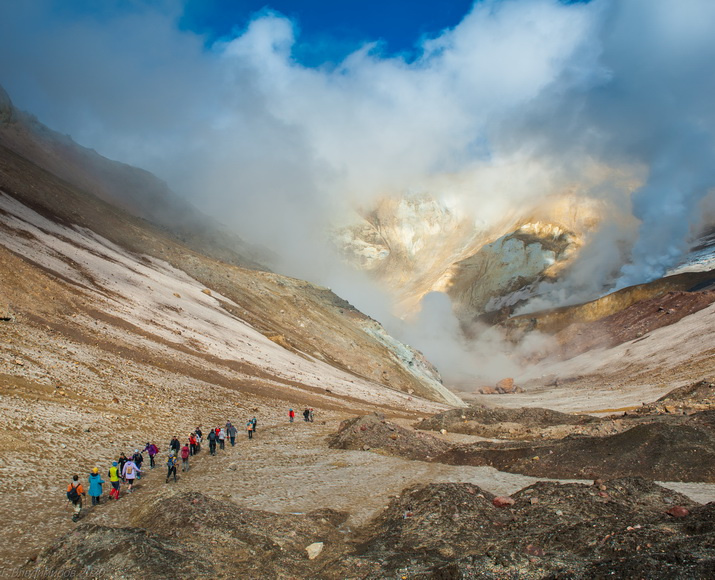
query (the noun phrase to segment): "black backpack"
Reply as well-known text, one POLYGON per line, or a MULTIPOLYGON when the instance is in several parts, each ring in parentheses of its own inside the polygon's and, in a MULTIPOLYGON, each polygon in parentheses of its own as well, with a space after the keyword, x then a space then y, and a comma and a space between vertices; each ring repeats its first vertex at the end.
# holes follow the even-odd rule
POLYGON ((70 502, 75 503, 80 500, 80 495, 77 490, 78 489, 74 486, 70 486, 72 487, 67 491, 67 497, 70 502))

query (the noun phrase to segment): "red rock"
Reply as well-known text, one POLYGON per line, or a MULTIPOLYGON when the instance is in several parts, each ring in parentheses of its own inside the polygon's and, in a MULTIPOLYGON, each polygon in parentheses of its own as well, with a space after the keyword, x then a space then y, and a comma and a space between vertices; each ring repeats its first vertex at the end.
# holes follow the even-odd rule
POLYGON ((532 544, 528 544, 525 550, 527 554, 534 556, 543 556, 545 555, 545 551, 540 547, 532 544))
POLYGON ((508 496, 496 496, 492 502, 494 506, 499 508, 508 507, 514 505, 515 500, 508 496))
POLYGON ((667 514, 677 518, 687 517, 690 513, 688 509, 682 506, 674 506, 666 511, 667 514))
POLYGON ((505 378, 497 382, 496 387, 497 391, 502 388, 502 392, 512 392, 514 385, 514 378, 505 378))
POLYGON ((480 394, 490 395, 495 394, 499 394, 499 393, 495 388, 487 386, 477 389, 480 394))

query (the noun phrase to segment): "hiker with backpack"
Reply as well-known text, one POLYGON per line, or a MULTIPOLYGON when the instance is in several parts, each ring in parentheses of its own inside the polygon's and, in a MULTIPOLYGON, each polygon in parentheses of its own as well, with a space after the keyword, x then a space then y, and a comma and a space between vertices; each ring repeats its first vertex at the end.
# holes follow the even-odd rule
POLYGON ((309 418, 310 412, 308 408, 306 408, 303 413, 305 423, 309 421, 309 418))
POLYGON ((251 420, 249 420, 246 425, 247 432, 248 434, 248 438, 251 439, 253 438, 253 424, 251 420))
POLYGON ((209 446, 210 454, 212 455, 216 455, 216 448, 217 436, 215 431, 214 430, 210 430, 207 437, 209 442, 209 446))
POLYGON ((74 513, 71 521, 76 522, 81 518, 81 514, 83 499, 82 499, 85 493, 79 480, 79 475, 74 475, 71 482, 68 487, 66 494, 69 502, 74 506, 74 513))
POLYGON ((189 441, 190 455, 196 455, 198 452, 198 442, 195 433, 191 433, 189 436, 189 441))
POLYGON ((92 502, 92 506, 99 505, 102 492, 102 484, 106 482, 100 478, 99 467, 94 467, 92 471, 88 477, 89 485, 89 490, 88 492, 91 498, 92 502))
POLYGON ((225 445, 225 439, 226 435, 224 429, 222 428, 217 428, 218 430, 218 434, 219 448, 224 451, 225 445))
POLYGON ((235 440, 237 432, 237 430, 235 426, 230 423, 232 422, 228 421, 226 429, 226 432, 230 440, 231 446, 235 446, 235 440))
POLYGON ((294 410, 291 408, 289 411, 288 415, 289 417, 289 422, 293 423, 294 422, 295 414, 294 410))
POLYGON ((177 458, 173 450, 172 449, 167 460, 167 467, 168 471, 167 472, 166 482, 168 485, 170 477, 173 475, 174 481, 175 483, 177 480, 177 474, 176 470, 177 458))
POLYGON ((108 471, 108 475, 112 489, 110 492, 109 497, 111 499, 119 499, 121 473, 117 461, 114 461, 108 471))
POLYGON ((179 455, 178 454, 180 450, 181 446, 179 439, 175 436, 173 436, 170 442, 169 447, 170 451, 173 451, 175 455, 179 455))
POLYGON ((132 494, 133 490, 133 486, 135 481, 138 477, 140 473, 140 470, 137 466, 133 460, 128 460, 125 464, 121 474, 128 485, 127 492, 132 494))
POLYGON ((136 466, 138 471, 137 475, 137 479, 141 479, 143 456, 139 449, 135 449, 135 451, 132 457, 132 460, 136 466))
POLYGON ((150 460, 150 467, 152 470, 155 466, 155 457, 159 452, 159 448, 153 443, 147 442, 146 446, 144 451, 148 453, 150 460))
POLYGON ((255 416, 251 419, 251 421, 253 425, 253 432, 255 433, 257 430, 257 420, 255 416))

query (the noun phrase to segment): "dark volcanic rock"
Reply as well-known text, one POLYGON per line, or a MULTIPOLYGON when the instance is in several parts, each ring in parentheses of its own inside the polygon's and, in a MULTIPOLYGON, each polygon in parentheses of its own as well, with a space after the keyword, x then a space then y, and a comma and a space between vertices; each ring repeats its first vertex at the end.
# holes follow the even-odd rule
POLYGON ((293 577, 311 578, 315 566, 309 562, 305 549, 312 543, 323 542, 326 546, 315 564, 342 554, 344 542, 342 535, 336 528, 346 520, 346 514, 328 509, 319 510, 303 515, 286 515, 242 508, 229 501, 221 501, 196 493, 185 493, 162 500, 146 508, 135 517, 136 524, 161 534, 177 537, 189 547, 210 552, 211 561, 216 562, 217 577, 234 577, 237 569, 250 578, 278 578, 288 569, 293 577))
POLYGON ((692 481, 715 482, 715 438, 713 430, 707 423, 707 418, 694 416, 687 424, 675 425, 660 423, 641 424, 625 432, 603 437, 568 437, 558 441, 534 444, 518 443, 481 443, 455 447, 435 460, 456 465, 489 465, 501 470, 540 477, 561 478, 623 477, 640 476, 659 481, 692 481))
MULTIPOLYGON (((678 560, 684 563, 684 571, 707 570, 715 553, 715 536, 706 524, 702 529, 688 528, 686 520, 673 521, 665 512, 673 502, 692 504, 683 496, 638 477, 604 481, 597 485, 540 482, 514 494, 515 505, 507 508, 495 508, 492 495, 471 484, 431 484, 408 489, 362 532, 366 537, 345 560, 329 567, 330 577, 363 578, 499 579, 504 578, 595 578, 608 576, 607 569, 628 571, 649 562, 666 561, 672 563, 663 569, 672 572, 678 560), (608 499, 599 495, 602 486, 608 491, 608 499)), ((702 506, 693 508, 694 517, 710 521, 702 506)), ((650 577, 615 573, 614 577, 650 577)), ((665 573, 653 577, 666 578, 665 573)))
POLYGON ((415 425, 415 429, 439 431, 445 429, 450 432, 481 436, 484 437, 513 438, 516 432, 519 438, 531 439, 536 437, 540 429, 562 425, 582 425, 599 421, 595 417, 584 415, 573 415, 542 408, 520 408, 516 409, 502 408, 490 408, 482 406, 473 406, 463 409, 452 409, 422 420, 415 425))
MULTIPOLYGON (((503 471, 548 478, 610 478, 639 476, 658 481, 715 482, 715 411, 706 411, 690 416, 674 417, 668 421, 641 422, 626 431, 606 436, 568 436, 561 439, 535 442, 519 441, 498 442, 482 441, 472 444, 452 445, 440 439, 406 429, 386 421, 382 415, 374 414, 342 422, 337 433, 331 437, 330 444, 333 448, 372 450, 407 458, 457 465, 490 466, 503 471)), ((487 416, 496 416, 500 410, 488 410, 487 416)), ((545 413, 545 421, 552 420, 552 415, 545 413)), ((576 421, 581 419, 565 415, 576 421)), ((440 425, 441 417, 434 425, 440 425)), ((461 409, 455 413, 467 412, 461 409)))
POLYGON ((167 498, 140 509, 134 518, 140 527, 130 529, 81 525, 45 550, 22 571, 26 574, 65 574, 80 578, 235 578, 237 573, 246 578, 397 579, 608 578, 710 578, 715 570, 715 503, 700 507, 686 497, 637 477, 582 484, 537 483, 513 494, 514 505, 495 508, 494 496, 474 485, 451 483, 409 487, 372 521, 354 532, 337 529, 346 516, 332 510, 320 510, 299 517, 246 509, 192 492, 167 498), (309 560, 305 547, 319 541, 325 546, 316 560, 309 560), (690 513, 679 519, 665 513, 674 505, 686 506, 690 513))
POLYGON ((215 576, 215 570, 209 560, 207 552, 188 550, 185 545, 173 539, 157 535, 140 528, 114 528, 96 525, 81 525, 42 551, 28 572, 28 577, 35 573, 40 574, 46 573, 48 578, 60 577, 95 578, 150 578, 163 579, 209 577, 215 576))
POLYGON ((408 429, 387 421, 383 415, 376 413, 348 420, 342 422, 337 432, 330 437, 329 444, 331 448, 361 450, 377 450, 384 453, 414 459, 426 460, 446 452, 450 449, 450 444, 434 437, 408 429))
POLYGON ((285 515, 241 508, 232 502, 218 500, 196 493, 186 493, 169 497, 140 508, 132 517, 135 528, 115 528, 92 525, 80 526, 43 551, 28 569, 28 573, 47 571, 65 572, 79 578, 235 578, 239 569, 241 576, 252 578, 312 578, 326 561, 341 557, 345 549, 343 534, 336 529, 346 518, 345 514, 329 509, 319 510, 303 515, 285 515), (313 563, 307 558, 306 547, 315 542, 324 542, 324 550, 313 563))

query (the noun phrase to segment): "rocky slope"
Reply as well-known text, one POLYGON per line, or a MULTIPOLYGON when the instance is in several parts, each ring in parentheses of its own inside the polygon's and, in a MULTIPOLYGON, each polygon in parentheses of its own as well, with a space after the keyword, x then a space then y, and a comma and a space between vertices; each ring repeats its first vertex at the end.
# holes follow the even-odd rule
MULTIPOLYGON (((96 334, 96 320, 101 319, 104 336, 130 331, 155 344, 156 350, 174 350, 220 360, 226 365, 238 364, 258 376, 282 375, 284 381, 302 381, 325 390, 318 368, 326 367, 326 376, 342 376, 331 389, 344 395, 369 396, 370 387, 347 388, 339 387, 373 381, 378 391, 408 393, 455 405, 461 402, 441 385, 437 371, 419 354, 391 338, 377 322, 365 316, 326 289, 264 271, 242 268, 194 251, 177 238, 105 202, 73 182, 89 187, 101 177, 89 170, 87 181, 57 176, 22 155, 24 148, 0 147, 0 239, 7 256, 5 270, 25 272, 22 276, 4 276, 0 297, 18 313, 50 319, 54 324, 68 322, 80 333, 96 334), (262 359, 281 361, 284 371, 266 369, 262 359)), ((0 135, 20 134, 37 149, 51 150, 57 163, 77 157, 80 148, 27 128, 19 113, 11 113, 0 135)), ((116 174, 132 172, 105 159, 101 162, 116 174)), ((111 185, 124 191, 126 180, 111 185)), ((132 192, 141 198, 147 188, 132 192)), ((233 262, 247 262, 235 253, 233 262)), ((149 193, 152 203, 163 201, 149 193)))

